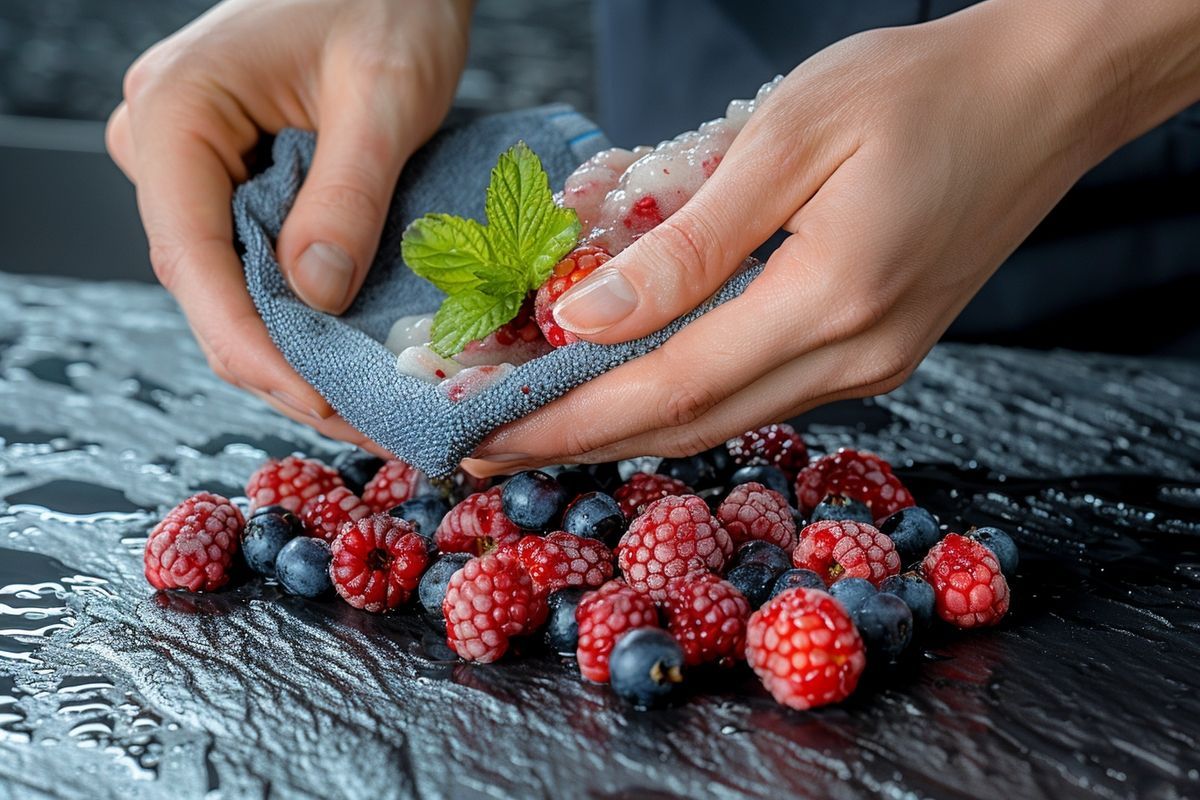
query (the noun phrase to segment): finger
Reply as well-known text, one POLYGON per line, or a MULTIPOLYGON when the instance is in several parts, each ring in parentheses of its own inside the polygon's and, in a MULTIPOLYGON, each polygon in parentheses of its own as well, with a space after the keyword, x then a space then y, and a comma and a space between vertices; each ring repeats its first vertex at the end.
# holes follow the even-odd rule
POLYGON ((718 170, 685 205, 559 299, 553 313, 561 326, 593 342, 614 343, 641 337, 659 329, 708 298, 741 264, 747 256, 780 228, 811 197, 853 150, 846 147, 823 153, 817 143, 796 148, 794 136, 779 136, 772 120, 753 117, 734 142, 718 170))
POLYGON ((105 137, 106 149, 113 160, 131 182, 136 183, 136 179, 134 170, 135 158, 132 136, 129 123, 129 111, 126 103, 122 101, 110 116, 106 126, 105 137))
POLYGON ((313 308, 335 314, 345 311, 363 283, 374 256, 401 167, 415 145, 402 109, 406 93, 391 80, 381 77, 362 87, 355 80, 338 80, 321 95, 318 142, 312 166, 280 234, 277 250, 281 267, 297 295, 313 308))
POLYGON ((241 145, 234 136, 227 140, 224 151, 180 122, 195 117, 197 110, 184 108, 169 98, 157 97, 130 109, 133 142, 138 154, 137 200, 150 245, 152 265, 161 282, 176 297, 196 334, 210 353, 240 385, 266 393, 319 421, 333 415, 329 405, 293 371, 271 341, 247 293, 241 264, 232 247, 231 195, 232 191, 231 169, 241 145))

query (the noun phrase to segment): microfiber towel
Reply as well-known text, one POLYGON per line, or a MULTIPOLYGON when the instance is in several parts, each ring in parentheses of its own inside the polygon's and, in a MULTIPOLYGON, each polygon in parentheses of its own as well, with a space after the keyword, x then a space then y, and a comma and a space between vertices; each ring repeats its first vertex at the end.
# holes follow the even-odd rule
POLYGON ((594 124, 567 106, 557 105, 485 117, 440 132, 408 161, 399 180, 370 273, 354 304, 339 317, 309 309, 289 288, 275 259, 274 243, 312 160, 316 139, 313 133, 286 129, 275 138, 272 165, 237 189, 233 207, 249 291, 272 339, 288 361, 354 428, 432 477, 449 475, 491 430, 528 414, 574 387, 656 347, 688 321, 741 292, 761 268, 741 271, 701 307, 646 338, 618 345, 570 344, 518 367, 502 380, 454 403, 437 385, 396 372, 396 357, 383 344, 393 323, 402 316, 436 311, 444 295, 410 270, 401 259, 400 237, 408 223, 429 212, 444 212, 484 220, 485 190, 497 156, 522 139, 539 155, 555 190, 580 162, 610 145, 594 124))

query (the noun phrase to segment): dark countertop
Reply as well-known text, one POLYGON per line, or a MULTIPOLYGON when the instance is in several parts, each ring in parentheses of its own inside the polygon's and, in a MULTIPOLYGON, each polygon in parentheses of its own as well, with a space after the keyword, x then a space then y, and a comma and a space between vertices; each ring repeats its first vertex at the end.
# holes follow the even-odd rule
POLYGON ((997 630, 928 638, 916 663, 885 685, 867 686, 845 705, 802 714, 778 707, 744 671, 711 680, 684 707, 657 713, 628 712, 603 688, 581 683, 572 665, 538 654, 485 668, 449 659, 441 637, 414 612, 374 618, 337 603, 301 602, 255 580, 216 596, 154 595, 140 574, 145 533, 163 509, 199 488, 235 493, 262 457, 300 450, 326 457, 337 448, 212 377, 167 295, 152 286, 0 278, 0 797, 442 797, 790 797, 1178 798, 1200 794, 1200 368, 1192 363, 956 346, 937 348, 905 388, 873 402, 844 404, 808 417, 805 437, 820 450, 853 443, 891 458, 919 499, 952 525, 1002 523, 1023 547, 1011 614, 997 630))

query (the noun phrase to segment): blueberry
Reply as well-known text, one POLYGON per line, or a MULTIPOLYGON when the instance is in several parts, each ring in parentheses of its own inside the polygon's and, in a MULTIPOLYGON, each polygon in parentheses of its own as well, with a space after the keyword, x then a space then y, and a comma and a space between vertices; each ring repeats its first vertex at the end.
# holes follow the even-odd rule
POLYGON ((919 507, 910 507, 899 510, 884 520, 878 528, 892 538, 904 564, 909 564, 923 557, 933 545, 937 543, 941 537, 937 521, 929 511, 919 507))
POLYGON ((443 518, 449 510, 449 503, 438 494, 427 494, 410 499, 389 510, 389 516, 406 520, 412 523, 420 535, 428 540, 432 539, 443 518))
POLYGON ((596 480, 600 491, 611 492, 621 485, 622 481, 617 462, 604 462, 581 467, 596 480))
POLYGON ((730 565, 730 569, 749 564, 759 564, 768 567, 776 577, 783 572, 792 568, 792 559, 790 554, 782 548, 769 542, 758 540, 752 540, 742 544, 735 552, 730 565))
POLYGON ((609 546, 614 547, 627 527, 627 521, 617 501, 609 495, 598 492, 591 492, 578 497, 568 506, 563 516, 563 530, 571 534, 585 538, 599 539, 609 546))
POLYGON ((897 596, 889 593, 877 593, 868 597, 850 614, 865 645, 868 664, 875 666, 893 663, 899 659, 911 641, 913 630, 913 615, 907 604, 897 596))
POLYGON ((826 591, 827 587, 820 575, 810 570, 795 568, 783 572, 776 580, 771 593, 772 598, 787 590, 798 587, 826 591))
POLYGON ((719 484, 720 479, 713 464, 703 454, 695 456, 665 459, 659 466, 657 472, 679 480, 695 490, 701 490, 711 488, 719 484))
POLYGON ((669 633, 659 628, 639 628, 622 636, 613 648, 609 658, 610 683, 616 695, 639 708, 653 708, 667 705, 682 689, 684 656, 681 647, 669 633))
POLYGON ((742 467, 733 473, 728 483, 731 487, 751 482, 759 483, 778 492, 791 503, 793 502, 793 492, 791 484, 784 472, 777 467, 766 465, 752 465, 742 467))
POLYGON ((570 468, 560 468, 556 471, 547 470, 566 490, 569 498, 574 498, 580 495, 601 490, 600 482, 589 472, 581 468, 574 467, 570 468))
POLYGON ((566 489, 552 477, 541 471, 531 470, 518 473, 505 483, 502 492, 503 511, 508 518, 519 527, 532 531, 546 531, 558 526, 563 509, 569 499, 566 489))
POLYGON ((935 593, 931 585, 915 572, 908 572, 886 578, 879 586, 879 591, 897 596, 908 606, 912 614, 915 627, 922 630, 930 626, 934 618, 935 600, 935 593))
POLYGON ((575 656, 578 645, 578 626, 576 618, 576 611, 582 598, 589 590, 582 587, 569 587, 550 594, 548 598, 548 619, 544 633, 544 640, 551 650, 563 656, 575 656))
POLYGON ((967 535, 977 540, 991 550, 998 560, 1001 570, 1007 578, 1011 578, 1015 573, 1019 562, 1019 555, 1017 545, 1009 535, 1001 529, 993 527, 976 528, 967 535))
POLYGON ((365 451, 357 449, 341 451, 332 461, 331 466, 339 472, 345 485, 356 495, 362 495, 365 486, 375 475, 384 464, 384 460, 365 451))
POLYGON ((276 561, 276 575, 283 589, 291 594, 309 598, 317 598, 329 592, 332 587, 330 572, 331 553, 329 545, 321 539, 305 536, 301 536, 291 540, 279 551, 276 561))
POLYGON ((268 505, 256 509, 248 516, 251 518, 261 515, 270 514, 289 514, 294 513, 283 506, 277 505, 268 505))
POLYGON ((721 443, 702 454, 712 466, 714 473, 719 484, 727 483, 730 476, 736 467, 725 445, 721 443))
POLYGON ((829 495, 816 506, 811 515, 811 522, 826 520, 848 520, 870 524, 874 525, 874 518, 869 508, 863 502, 841 495, 829 495))
POLYGON ((868 581, 862 578, 848 577, 833 583, 828 590, 831 595, 840 602, 847 611, 851 613, 866 600, 877 593, 876 588, 868 581))
POLYGON ((731 584, 741 592, 749 602, 752 608, 758 608, 769 599, 778 574, 768 566, 761 563, 746 563, 730 569, 724 579, 731 584))
POLYGON ((303 526, 300 520, 289 511, 277 506, 270 507, 279 510, 266 512, 260 510, 247 521, 241 537, 241 547, 247 565, 256 573, 273 578, 276 573, 276 559, 282 547, 295 537, 303 533, 303 526))
POLYGON ((471 555, 464 553, 448 553, 440 556, 430 565, 420 579, 418 586, 418 599, 425 611, 437 619, 443 619, 443 603, 450 578, 471 559, 471 555))

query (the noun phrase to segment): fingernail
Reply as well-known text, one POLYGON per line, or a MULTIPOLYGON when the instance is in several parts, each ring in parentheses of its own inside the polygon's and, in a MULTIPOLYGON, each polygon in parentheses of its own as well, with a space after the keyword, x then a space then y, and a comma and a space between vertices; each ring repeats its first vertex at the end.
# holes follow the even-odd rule
POLYGON ((317 242, 310 245, 297 260, 293 280, 295 291, 311 307, 332 313, 340 313, 348 303, 351 283, 354 273, 354 261, 340 246, 324 242, 317 242))
POLYGON ((278 390, 271 390, 270 396, 298 413, 309 415, 318 420, 324 420, 327 416, 320 413, 318 410, 304 404, 285 392, 278 390))
POLYGON ((561 327, 574 333, 586 335, 600 332, 610 327, 628 316, 637 306, 637 294, 628 280, 617 269, 608 269, 586 280, 563 295, 553 307, 552 312, 555 319, 561 327))

